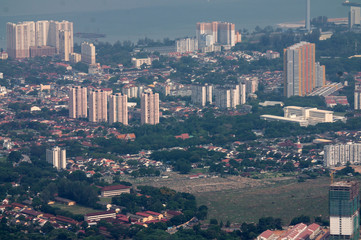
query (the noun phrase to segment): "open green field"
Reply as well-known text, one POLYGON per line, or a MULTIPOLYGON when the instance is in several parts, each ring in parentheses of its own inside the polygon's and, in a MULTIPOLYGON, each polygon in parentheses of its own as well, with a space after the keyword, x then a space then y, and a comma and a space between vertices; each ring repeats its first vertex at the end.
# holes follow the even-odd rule
POLYGON ((86 207, 80 205, 68 206, 64 204, 58 203, 56 203, 50 206, 61 208, 60 209, 68 211, 74 214, 77 214, 84 215, 88 213, 97 212, 101 210, 98 210, 86 207))
POLYGON ((219 220, 235 222, 240 223, 245 222, 258 222, 258 218, 269 216, 282 219, 284 224, 288 224, 293 218, 303 214, 312 218, 316 216, 328 217, 328 189, 330 182, 330 178, 324 177, 312 180, 308 180, 305 182, 299 183, 295 180, 276 185, 268 188, 260 187, 248 189, 230 190, 219 192, 204 192, 195 194, 199 205, 206 205, 208 208, 208 219, 215 218, 219 220))

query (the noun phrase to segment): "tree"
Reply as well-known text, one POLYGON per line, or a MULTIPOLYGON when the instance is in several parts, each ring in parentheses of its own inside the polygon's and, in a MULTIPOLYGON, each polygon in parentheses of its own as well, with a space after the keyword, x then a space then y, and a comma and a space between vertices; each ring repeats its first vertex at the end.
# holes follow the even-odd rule
POLYGON ((210 224, 214 225, 218 225, 218 223, 217 219, 210 219, 210 224))
POLYGON ((20 152, 16 151, 12 151, 8 156, 7 160, 10 162, 19 162, 22 158, 22 154, 20 152))
POLYGON ((290 224, 291 225, 295 225, 299 223, 306 223, 304 224, 310 223, 310 218, 309 216, 301 215, 300 216, 293 218, 290 224))
POLYGON ((50 222, 48 222, 50 221, 46 222, 42 228, 41 227, 42 232, 46 233, 50 233, 53 229, 54 231, 54 228, 50 222))

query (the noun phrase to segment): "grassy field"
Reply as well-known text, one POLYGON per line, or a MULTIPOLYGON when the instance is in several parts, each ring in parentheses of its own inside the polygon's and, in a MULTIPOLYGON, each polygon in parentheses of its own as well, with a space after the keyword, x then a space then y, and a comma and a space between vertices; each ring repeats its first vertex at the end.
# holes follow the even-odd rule
POLYGON ((86 207, 80 205, 68 206, 64 204, 56 203, 50 206, 61 208, 60 209, 68 211, 74 214, 77 214, 84 215, 88 213, 97 212, 101 210, 98 210, 86 207))
POLYGON ((244 222, 257 222, 259 218, 271 216, 277 218, 281 218, 286 225, 295 217, 303 214, 311 217, 320 216, 324 218, 328 218, 328 187, 331 179, 324 177, 313 180, 308 180, 302 183, 294 181, 285 182, 268 188, 263 187, 235 190, 228 190, 220 192, 211 192, 195 193, 199 205, 204 205, 208 206, 208 219, 215 218, 219 220, 235 222, 239 223, 244 222))

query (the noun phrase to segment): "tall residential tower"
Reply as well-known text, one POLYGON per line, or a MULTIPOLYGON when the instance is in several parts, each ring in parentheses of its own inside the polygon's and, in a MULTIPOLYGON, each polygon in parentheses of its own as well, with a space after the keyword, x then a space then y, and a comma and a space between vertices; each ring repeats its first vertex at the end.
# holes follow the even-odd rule
POLYGON ((62 169, 66 169, 66 150, 64 149, 62 149, 56 146, 55 148, 49 149, 46 150, 46 158, 47 162, 51 164, 59 170, 62 169))
POLYGON ((87 113, 87 89, 88 88, 78 86, 70 88, 69 93, 69 117, 72 118, 85 118, 88 116, 87 113))
POLYGON ((123 95, 120 93, 116 93, 118 94, 113 94, 109 96, 109 124, 112 124, 116 122, 119 122, 125 125, 128 125, 128 118, 127 95, 123 95))
POLYGON ((94 44, 86 42, 83 42, 81 45, 81 61, 87 64, 92 65, 96 63, 96 55, 95 48, 94 44))
MULTIPOLYGON (((9 57, 14 58, 26 58, 31 57, 30 53, 30 49, 42 48, 47 49, 53 46, 53 51, 50 52, 62 53, 62 55, 73 52, 73 22, 64 21, 60 22, 56 21, 50 21, 44 20, 42 21, 36 21, 38 22, 31 21, 15 23, 7 23, 7 50, 9 57), (63 34, 62 36, 59 31, 67 31, 66 36, 67 41, 62 43, 62 47, 60 46, 61 42, 61 38, 65 39, 63 34), (68 47, 65 49, 64 47, 68 47)), ((64 56, 64 60, 68 57, 64 56)), ((39 54, 34 54, 35 56, 39 54)))
POLYGON ((141 96, 141 124, 149 124, 154 125, 159 123, 159 94, 150 92, 151 93, 142 93, 141 96))
POLYGON ((284 94, 286 97, 297 96, 304 96, 312 92, 315 87, 322 87, 325 83, 325 68, 318 63, 315 62, 315 43, 301 42, 284 49, 284 94))
POLYGON ((108 111, 107 107, 108 103, 108 97, 111 93, 112 95, 112 90, 110 90, 104 89, 105 90, 98 89, 91 89, 89 95, 89 121, 92 122, 107 122, 108 120, 108 111))

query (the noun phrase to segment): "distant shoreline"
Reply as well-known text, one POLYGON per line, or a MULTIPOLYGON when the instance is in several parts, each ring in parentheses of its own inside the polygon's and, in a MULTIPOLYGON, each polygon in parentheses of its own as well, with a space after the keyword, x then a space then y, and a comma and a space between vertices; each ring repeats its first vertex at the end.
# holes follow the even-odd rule
MULTIPOLYGON (((302 21, 294 22, 282 23, 276 24, 277 27, 284 28, 298 28, 303 27, 305 26, 305 22, 303 19, 302 21)), ((336 24, 336 25, 341 24, 347 24, 348 20, 347 18, 330 18, 329 17, 328 22, 332 22, 336 24)))

